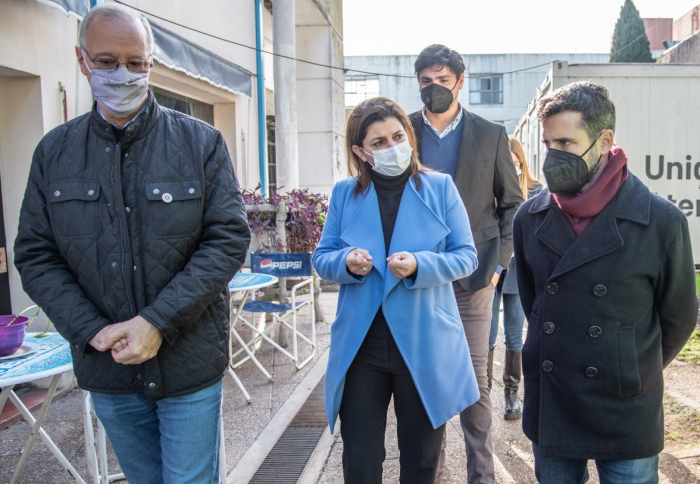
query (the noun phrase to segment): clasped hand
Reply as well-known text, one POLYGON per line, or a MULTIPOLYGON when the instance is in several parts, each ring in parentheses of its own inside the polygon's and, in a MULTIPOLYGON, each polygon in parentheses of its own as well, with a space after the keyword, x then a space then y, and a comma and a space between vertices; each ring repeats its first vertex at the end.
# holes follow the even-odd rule
POLYGON ((98 351, 104 351, 111 350, 112 356, 117 363, 126 364, 139 364, 155 356, 162 343, 162 335, 157 328, 140 316, 136 316, 130 320, 110 325, 102 329, 90 340, 90 344, 98 351))
MULTIPOLYGON (((398 279, 408 277, 415 273, 417 269, 417 262, 414 255, 409 252, 403 251, 392 254, 387 258, 388 266, 394 276, 398 279)), ((358 248, 350 252, 346 258, 346 264, 349 272, 360 276, 369 274, 373 266, 372 262, 372 257, 367 250, 358 248)))

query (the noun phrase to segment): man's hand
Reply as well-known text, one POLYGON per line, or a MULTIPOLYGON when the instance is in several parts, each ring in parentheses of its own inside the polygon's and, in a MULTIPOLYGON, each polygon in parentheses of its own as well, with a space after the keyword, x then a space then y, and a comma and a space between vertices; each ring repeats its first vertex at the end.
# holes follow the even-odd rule
POLYGON ((155 356, 162 343, 162 336, 160 332, 157 328, 140 316, 137 316, 133 319, 109 326, 99 333, 106 330, 107 332, 103 340, 103 344, 112 350, 112 356, 117 363, 126 364, 139 364, 155 356))
POLYGON ((417 262, 414 255, 409 252, 403 251, 392 254, 387 258, 388 266, 394 276, 398 279, 400 279, 411 276, 417 269, 417 262))
POLYGON ((491 284, 495 287, 498 283, 500 276, 500 274, 496 272, 492 278, 491 280, 491 284))
POLYGON ((349 272, 353 274, 363 276, 368 274, 371 270, 373 266, 371 261, 372 257, 367 250, 357 248, 349 253, 346 258, 346 264, 349 272))

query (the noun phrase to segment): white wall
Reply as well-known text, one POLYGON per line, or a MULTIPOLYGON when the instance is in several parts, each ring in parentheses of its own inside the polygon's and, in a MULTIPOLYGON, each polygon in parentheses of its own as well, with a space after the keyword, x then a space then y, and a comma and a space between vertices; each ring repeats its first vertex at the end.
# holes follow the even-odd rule
MULTIPOLYGON (((466 109, 488 119, 504 122, 508 133, 512 131, 528 103, 536 94, 536 89, 544 78, 550 67, 550 62, 556 60, 567 60, 571 63, 594 63, 608 62, 609 54, 477 54, 463 56, 465 64, 465 78, 470 74, 504 73, 544 64, 544 66, 520 72, 503 75, 503 104, 483 105, 469 105, 469 80, 465 80, 465 85, 459 96, 460 102, 466 109)), ((414 70, 414 65, 417 55, 405 56, 350 56, 345 58, 346 67, 365 71, 412 76, 408 78, 400 78, 384 76, 379 76, 379 95, 388 97, 396 101, 409 113, 417 111, 423 107, 414 70)), ((363 75, 348 70, 347 75, 363 75)))

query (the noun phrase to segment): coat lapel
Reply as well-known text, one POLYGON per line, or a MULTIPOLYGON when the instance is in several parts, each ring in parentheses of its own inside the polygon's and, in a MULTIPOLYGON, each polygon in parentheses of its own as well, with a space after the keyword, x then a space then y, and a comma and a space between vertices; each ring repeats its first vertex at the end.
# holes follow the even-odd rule
MULTIPOLYGON (((474 147, 478 145, 477 134, 478 129, 474 129, 473 120, 469 112, 463 108, 462 134, 455 172, 454 182, 458 189, 463 188, 468 186, 469 168, 471 165, 475 151, 474 147)), ((469 199, 468 194, 459 192, 465 202, 469 199)))
POLYGON ((352 220, 342 233, 340 237, 343 242, 349 246, 367 250, 373 257, 372 262, 373 266, 383 278, 386 268, 386 253, 384 244, 383 233, 376 192, 373 184, 370 184, 368 191, 365 195, 359 195, 354 202, 361 204, 357 212, 352 220))
MULTIPOLYGON (((411 178, 404 189, 390 246, 389 255, 401 251, 415 252, 433 249, 450 231, 450 230, 425 202, 417 192, 414 180, 411 178)), ((384 298, 401 280, 396 279, 393 275, 385 274, 384 298)))

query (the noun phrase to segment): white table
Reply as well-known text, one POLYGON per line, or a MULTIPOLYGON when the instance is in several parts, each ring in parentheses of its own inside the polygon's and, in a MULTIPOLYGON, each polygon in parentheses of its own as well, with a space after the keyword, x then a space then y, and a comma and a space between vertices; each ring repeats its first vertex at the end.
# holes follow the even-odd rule
POLYGON ((70 352, 69 343, 57 333, 51 333, 47 336, 42 338, 35 338, 36 333, 28 333, 25 338, 25 342, 36 344, 40 347, 34 352, 23 357, 11 359, 3 359, 0 363, 0 386, 3 390, 0 394, 0 410, 9 398, 19 410, 24 418, 32 427, 31 433, 25 445, 23 453, 12 478, 11 484, 16 483, 27 461, 31 448, 39 436, 65 469, 81 484, 85 482, 44 430, 42 425, 54 395, 62 373, 72 371, 72 360, 70 352), (41 409, 35 419, 13 390, 15 385, 38 380, 47 377, 53 377, 41 409))
POLYGON ((230 354, 229 367, 228 371, 236 384, 243 393, 249 404, 252 399, 240 380, 233 370, 248 359, 251 359, 254 363, 272 383, 273 380, 270 374, 256 358, 253 351, 250 346, 260 338, 257 336, 247 343, 242 338, 235 327, 238 322, 242 321, 257 333, 259 330, 249 323, 242 315, 243 307, 248 300, 252 291, 273 285, 278 282, 278 278, 270 275, 258 273, 237 273, 229 283, 228 287, 233 299, 234 293, 242 293, 241 300, 236 307, 232 305, 232 309, 230 330, 231 334, 241 346, 241 350, 234 354, 231 347, 233 343, 230 339, 230 354), (242 351, 245 351, 248 357, 234 364, 232 359, 242 351))

